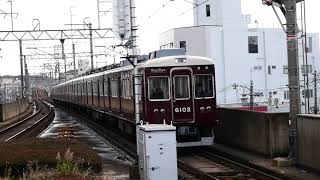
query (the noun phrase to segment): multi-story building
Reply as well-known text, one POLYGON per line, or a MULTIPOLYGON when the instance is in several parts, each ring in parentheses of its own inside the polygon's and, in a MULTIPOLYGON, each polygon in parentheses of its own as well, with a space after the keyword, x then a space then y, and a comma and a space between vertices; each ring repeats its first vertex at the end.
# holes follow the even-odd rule
MULTIPOLYGON (((241 11, 241 0, 233 0, 232 2, 225 0, 194 0, 194 4, 198 5, 194 10, 194 26, 188 27, 175 28, 165 32, 160 35, 160 49, 167 48, 184 48, 187 54, 208 57, 216 60, 216 84, 217 100, 219 104, 234 104, 249 99, 243 95, 249 93, 248 88, 252 79, 255 91, 264 95, 255 98, 255 102, 267 103, 271 106, 274 105, 278 107, 289 102, 288 89, 287 47, 286 34, 282 29, 276 28, 248 28, 252 18, 248 15, 243 15, 241 11)), ((304 98, 310 97, 314 97, 313 86, 310 82, 310 90, 304 89, 304 75, 308 74, 311 81, 313 71, 319 70, 320 51, 319 53, 319 35, 315 33, 311 33, 307 35, 307 53, 308 64, 304 63, 302 47, 301 43, 303 38, 299 38, 299 55, 301 90, 301 102, 305 104, 304 98)), ((314 100, 310 99, 311 107, 314 100)))
POLYGON ((6 102, 10 102, 14 101, 21 96, 20 79, 16 76, 0 76, 0 103, 6 102))

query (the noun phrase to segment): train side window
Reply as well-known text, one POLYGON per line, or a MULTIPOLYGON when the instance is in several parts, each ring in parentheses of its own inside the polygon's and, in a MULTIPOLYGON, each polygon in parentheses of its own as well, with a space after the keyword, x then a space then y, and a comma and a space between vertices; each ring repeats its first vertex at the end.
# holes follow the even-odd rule
POLYGON ((169 88, 169 77, 149 77, 148 80, 149 98, 150 101, 165 101, 170 99, 169 88))
POLYGON ((99 94, 100 96, 104 96, 103 85, 104 81, 102 76, 99 80, 99 94))
POLYGON ((177 75, 175 76, 174 77, 174 95, 175 99, 181 100, 182 99, 189 99, 190 97, 190 93, 189 76, 183 75, 177 75))
POLYGON ((119 97, 119 84, 116 76, 114 76, 111 81, 111 96, 114 97, 119 97))
POLYGON ((213 75, 196 75, 194 76, 195 80, 195 98, 210 98, 214 97, 214 86, 213 88, 214 82, 213 75))
POLYGON ((96 96, 98 95, 98 87, 97 80, 93 80, 92 83, 93 81, 92 85, 93 83, 93 95, 96 96))
POLYGON ((104 82, 104 96, 109 96, 109 86, 108 85, 109 79, 106 75, 105 77, 104 82))
POLYGON ((87 85, 87 93, 88 95, 92 95, 92 90, 91 85, 92 85, 90 80, 89 82, 88 80, 87 85))

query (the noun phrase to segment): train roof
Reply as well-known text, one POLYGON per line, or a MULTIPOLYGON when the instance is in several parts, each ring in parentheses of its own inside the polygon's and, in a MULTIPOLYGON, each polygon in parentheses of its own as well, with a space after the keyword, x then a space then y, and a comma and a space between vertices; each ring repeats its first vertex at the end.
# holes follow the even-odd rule
POLYGON ((53 87, 57 87, 61 86, 74 82, 85 79, 93 79, 102 75, 112 74, 112 73, 125 71, 132 70, 133 70, 133 67, 131 66, 123 66, 125 67, 120 67, 113 69, 97 73, 92 74, 85 76, 83 76, 73 79, 67 81, 62 83, 55 86, 53 87))
MULTIPOLYGON (((187 66, 208 65, 214 65, 214 61, 212 59, 203 57, 195 56, 181 55, 179 56, 170 56, 164 57, 148 60, 146 62, 140 63, 139 62, 138 67, 143 68, 154 67, 158 67, 179 66, 187 66)), ((85 79, 89 79, 97 77, 103 75, 111 74, 116 72, 120 72, 124 71, 133 70, 133 66, 129 65, 112 69, 92 74, 85 76, 79 77, 65 82, 55 86, 53 87, 57 87, 65 85, 74 82, 85 79)))
POLYGON ((171 56, 153 59, 145 62, 140 66, 145 67, 159 67, 176 66, 180 66, 207 65, 214 65, 214 61, 212 59, 203 57, 195 56, 182 55, 180 56, 171 56))

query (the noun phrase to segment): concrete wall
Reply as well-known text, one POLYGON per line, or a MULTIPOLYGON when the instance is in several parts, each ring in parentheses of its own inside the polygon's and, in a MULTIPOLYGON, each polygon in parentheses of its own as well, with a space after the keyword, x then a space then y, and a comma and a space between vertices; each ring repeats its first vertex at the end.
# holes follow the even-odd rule
POLYGON ((236 147, 250 151, 256 153, 272 157, 287 155, 289 147, 289 136, 288 113, 265 113, 232 109, 222 108, 218 108, 218 118, 221 124, 216 127, 215 132, 215 140, 216 142, 236 147))
POLYGON ((29 107, 29 103, 27 99, 22 99, 22 100, 10 103, 2 104, 0 104, 0 122, 6 121, 7 120, 11 118, 13 118, 19 115, 19 113, 21 114, 26 111, 27 111, 28 107, 29 107), (20 109, 19 107, 20 104, 20 109))
POLYGON ((320 116, 318 115, 299 115, 297 125, 298 129, 298 133, 297 131, 298 137, 297 143, 298 147, 297 162, 300 165, 320 171, 320 154, 319 156, 320 149, 320 145, 319 141, 320 135, 320 116))

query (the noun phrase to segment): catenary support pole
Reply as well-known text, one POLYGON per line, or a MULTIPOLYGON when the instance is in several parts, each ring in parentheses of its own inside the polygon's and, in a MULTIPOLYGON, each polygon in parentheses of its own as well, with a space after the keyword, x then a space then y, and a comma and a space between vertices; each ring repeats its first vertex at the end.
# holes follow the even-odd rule
POLYGON ((19 40, 20 57, 20 68, 21 72, 20 76, 21 82, 21 97, 24 97, 24 83, 23 68, 23 61, 22 46, 22 40, 19 40))
MULTIPOLYGON (((138 156, 140 156, 139 139, 139 134, 140 114, 140 102, 141 90, 140 92, 142 80, 138 70, 137 63, 138 65, 137 56, 137 52, 136 47, 137 49, 136 38, 136 33, 137 29, 136 25, 135 8, 135 2, 134 0, 130 0, 129 2, 130 10, 130 14, 131 32, 131 36, 130 36, 132 55, 132 60, 134 67, 134 77, 133 75, 134 83, 134 87, 135 111, 136 131, 136 138, 137 152, 138 158, 137 165, 140 166, 139 164, 140 160, 138 159, 143 158, 138 156)), ((139 168, 139 172, 141 175, 141 168, 139 168)), ((140 175, 140 179, 143 179, 142 175, 141 177, 140 175)))
POLYGON ((97 0, 97 15, 98 25, 98 29, 100 29, 100 4, 99 0, 97 0))
POLYGON ((93 52, 93 46, 92 31, 92 25, 90 22, 89 25, 88 24, 89 28, 90 43, 90 51, 91 65, 91 70, 95 69, 94 68, 93 52))
POLYGON ((76 69, 76 65, 75 52, 75 45, 73 42, 72 46, 73 56, 73 60, 74 74, 74 78, 75 78, 77 74, 76 69))
POLYGON ((290 104, 290 110, 289 114, 290 126, 290 150, 291 148, 290 156, 295 162, 297 153, 297 116, 299 113, 300 108, 299 106, 300 104, 299 99, 300 95, 299 84, 299 75, 297 49, 297 25, 296 10, 296 6, 297 0, 285 0, 283 3, 286 9, 286 15, 285 13, 286 18, 287 34, 288 69, 289 90, 290 104))
POLYGON ((64 43, 65 39, 60 39, 60 40, 62 47, 62 58, 64 62, 64 78, 66 81, 67 77, 66 62, 66 58, 64 50, 64 43))

